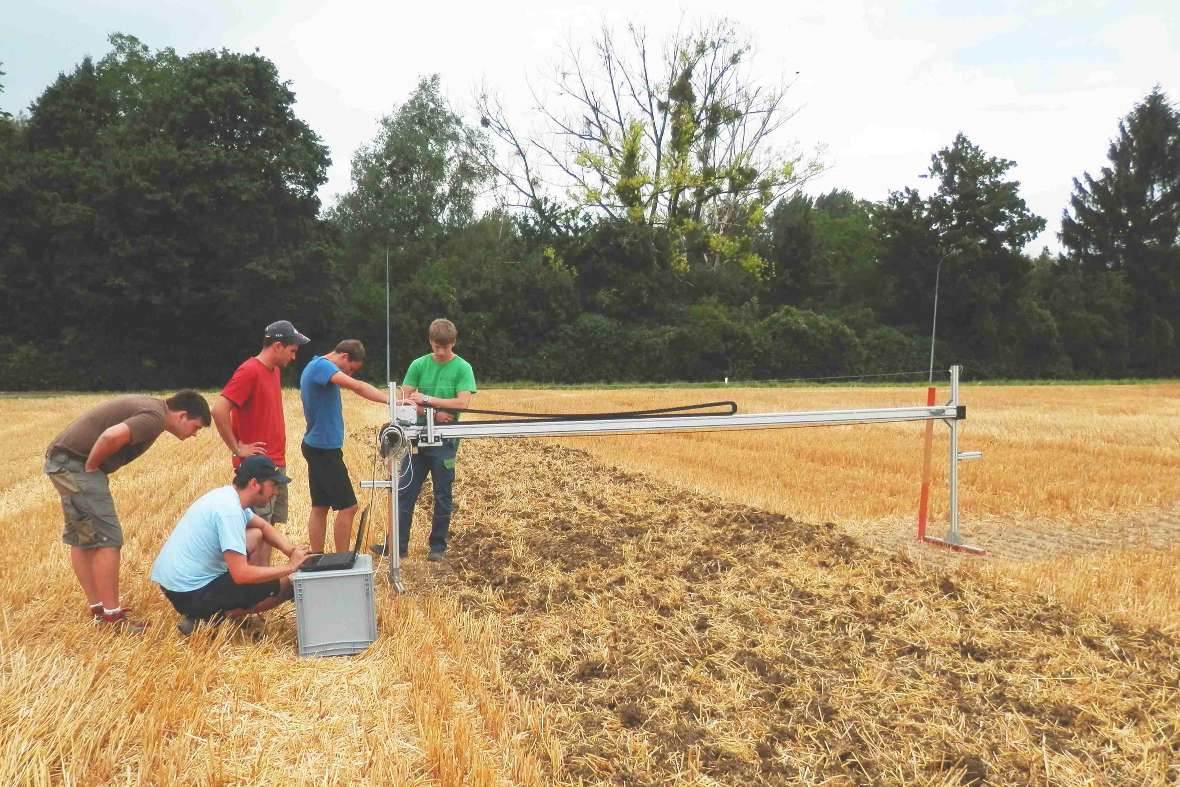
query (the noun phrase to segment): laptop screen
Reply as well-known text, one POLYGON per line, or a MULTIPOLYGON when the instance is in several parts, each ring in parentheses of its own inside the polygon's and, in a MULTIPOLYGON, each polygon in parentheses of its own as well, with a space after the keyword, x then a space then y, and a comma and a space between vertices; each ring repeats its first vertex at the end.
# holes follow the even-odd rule
POLYGON ((361 514, 361 518, 356 537, 352 554, 353 561, 355 561, 356 557, 360 552, 364 542, 369 512, 369 508, 367 506, 361 514))

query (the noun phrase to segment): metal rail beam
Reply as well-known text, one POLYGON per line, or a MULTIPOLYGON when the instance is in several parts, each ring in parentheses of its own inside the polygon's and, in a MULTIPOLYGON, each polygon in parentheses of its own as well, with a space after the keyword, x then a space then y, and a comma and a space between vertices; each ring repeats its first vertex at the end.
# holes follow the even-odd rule
MULTIPOLYGON (((494 422, 435 424, 432 430, 422 426, 403 426, 406 438, 419 445, 429 445, 445 438, 477 439, 482 438, 571 436, 673 432, 746 430, 808 426, 947 420, 965 419, 965 408, 951 405, 820 411, 808 411, 705 416, 586 420, 572 421, 494 422)), ((428 407, 427 417, 428 423, 433 414, 428 407)))
MULTIPOLYGON (((467 439, 607 435, 616 434, 705 432, 902 422, 943 421, 950 428, 949 486, 950 496, 949 527, 946 539, 926 537, 925 542, 979 554, 985 551, 963 543, 959 534, 958 490, 958 461, 981 458, 978 451, 959 452, 958 447, 959 421, 966 419, 966 407, 959 404, 959 381, 961 367, 951 367, 951 400, 945 405, 701 416, 677 416, 583 420, 547 420, 435 424, 433 408, 427 408, 425 426, 401 424, 395 420, 395 384, 390 381, 390 430, 399 431, 409 445, 420 446, 440 445, 443 439, 467 439)), ((399 458, 389 456, 387 463, 388 480, 361 481, 362 488, 390 490, 390 554, 389 579, 397 592, 404 592, 397 549, 400 529, 398 514, 399 458)))

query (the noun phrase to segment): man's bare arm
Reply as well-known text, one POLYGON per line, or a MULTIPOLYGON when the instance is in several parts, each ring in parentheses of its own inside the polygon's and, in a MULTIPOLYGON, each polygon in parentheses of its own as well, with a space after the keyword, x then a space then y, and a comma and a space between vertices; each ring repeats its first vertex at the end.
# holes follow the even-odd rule
POLYGON ((423 395, 415 392, 415 395, 409 397, 412 401, 432 407, 446 407, 460 409, 465 409, 469 406, 474 393, 469 391, 461 391, 451 398, 443 398, 423 395))
POLYGON ((132 436, 130 428, 124 421, 110 427, 101 434, 92 447, 84 466, 86 472, 94 472, 110 457, 130 442, 132 436))
POLYGON ((236 405, 223 395, 219 395, 211 408, 212 419, 221 438, 235 456, 243 457, 265 453, 265 442, 245 443, 239 443, 232 430, 231 417, 232 410, 236 405))
POLYGON ((246 555, 230 550, 223 551, 223 555, 233 581, 237 584, 256 584, 279 579, 288 576, 298 570, 308 555, 308 550, 296 548, 285 565, 273 566, 256 566, 248 564, 246 555))
POLYGON ((330 377, 330 381, 342 388, 348 389, 370 401, 388 404, 388 393, 379 390, 368 383, 354 378, 339 370, 330 377))

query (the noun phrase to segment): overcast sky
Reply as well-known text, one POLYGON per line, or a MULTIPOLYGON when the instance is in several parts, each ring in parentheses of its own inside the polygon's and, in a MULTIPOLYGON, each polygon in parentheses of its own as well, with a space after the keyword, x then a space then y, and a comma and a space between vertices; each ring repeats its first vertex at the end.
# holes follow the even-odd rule
POLYGON ((327 205, 349 187, 349 163, 355 149, 375 135, 378 119, 408 97, 421 76, 437 72, 454 107, 469 118, 473 96, 480 83, 496 89, 509 107, 525 113, 546 66, 557 61, 564 40, 588 41, 603 23, 620 26, 629 20, 646 26, 652 39, 661 40, 677 25, 713 20, 719 8, 744 28, 755 42, 754 67, 766 82, 794 79, 787 101, 798 110, 778 144, 810 151, 822 145, 828 170, 807 187, 813 193, 845 187, 864 199, 880 199, 905 185, 929 190, 921 179, 932 154, 963 131, 989 154, 1017 161, 1015 176, 1030 207, 1048 221, 1048 230, 1027 249, 1058 248, 1056 236, 1074 177, 1101 167, 1119 120, 1158 83, 1174 102, 1180 100, 1180 14, 1177 2, 1035 2, 949 3, 830 1, 823 4, 732 0, 726 3, 599 0, 593 3, 526 0, 474 3, 311 2, 302 0, 172 2, 168 0, 39 0, 18 4, 13 0, 0 19, 0 61, 5 72, 0 106, 14 113, 26 108, 61 71, 68 71, 87 54, 98 58, 110 50, 105 38, 112 32, 131 33, 152 48, 257 50, 274 61, 297 95, 296 113, 324 138, 334 161, 321 197, 327 205))

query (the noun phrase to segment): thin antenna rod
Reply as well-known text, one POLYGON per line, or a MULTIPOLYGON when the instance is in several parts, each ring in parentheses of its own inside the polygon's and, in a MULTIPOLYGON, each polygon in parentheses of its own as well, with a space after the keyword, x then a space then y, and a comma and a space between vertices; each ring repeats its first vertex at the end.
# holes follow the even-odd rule
POLYGON ((934 294, 934 303, 932 323, 930 355, 928 384, 932 384, 935 346, 939 284, 941 266, 943 259, 941 255, 936 270, 936 278, 934 294))
POLYGON ((387 383, 391 380, 390 341, 390 280, 389 257, 389 251, 387 246, 385 256, 386 298, 386 358, 387 383))

